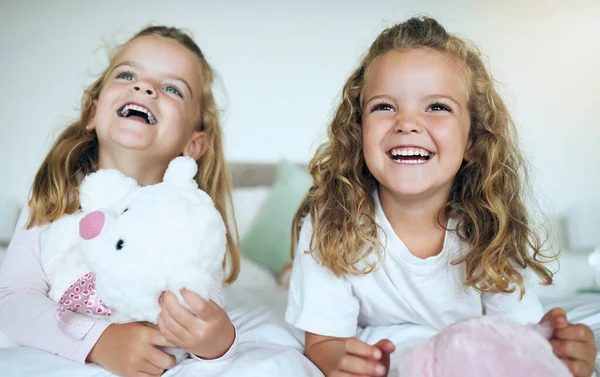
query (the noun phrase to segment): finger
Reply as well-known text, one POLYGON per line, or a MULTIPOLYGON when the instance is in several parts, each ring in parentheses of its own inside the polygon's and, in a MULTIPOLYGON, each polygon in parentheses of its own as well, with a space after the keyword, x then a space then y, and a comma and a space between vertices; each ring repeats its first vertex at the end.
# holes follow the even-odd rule
POLYGON ((587 377, 591 376, 594 371, 594 367, 585 362, 578 360, 568 360, 562 360, 567 366, 574 377, 587 377))
POLYGON ((142 361, 138 368, 140 373, 144 373, 148 375, 155 376, 160 376, 163 372, 164 374, 164 369, 160 368, 148 361, 144 360, 145 361, 142 361))
POLYGON ((158 328, 148 327, 145 338, 144 339, 150 344, 154 346, 175 347, 177 346, 166 339, 163 335, 158 328))
MULTIPOLYGON (((172 355, 160 349, 152 347, 146 354, 145 361, 151 365, 156 369, 163 370, 159 373, 162 374, 164 370, 172 368, 176 362, 176 358, 172 355)), ((144 370, 146 372, 153 373, 147 370, 144 370)))
POLYGON ((146 326, 147 326, 151 328, 157 329, 158 327, 158 326, 150 322, 141 322, 146 326))
POLYGON ((590 347, 586 344, 578 341, 574 341, 553 339, 550 342, 553 348, 554 353, 561 358, 567 358, 577 360, 586 360, 590 359, 590 356, 595 356, 595 351, 593 355, 590 354, 589 349, 590 347))
POLYGON ((194 292, 184 288, 180 292, 182 296, 186 302, 190 307, 195 315, 202 320, 207 321, 214 316, 215 311, 213 306, 207 301, 199 295, 194 292))
POLYGON ((356 374, 352 373, 348 373, 343 371, 336 370, 329 375, 329 377, 371 377, 367 375, 356 374))
POLYGON ((539 323, 554 328, 555 330, 565 328, 568 324, 566 316, 566 312, 561 308, 553 308, 545 314, 543 318, 541 319, 539 323))
POLYGON ((151 374, 143 372, 137 372, 135 375, 135 377, 158 377, 162 374, 151 374))
POLYGON ((342 372, 371 376, 382 376, 385 372, 385 367, 377 362, 365 358, 347 354, 345 354, 340 361, 339 368, 342 372))
POLYGON ((583 324, 572 324, 562 329, 559 329, 554 332, 554 337, 563 340, 574 340, 578 341, 585 342, 595 343, 595 339, 593 331, 587 326, 583 324))
POLYGON ((390 340, 386 339, 382 339, 373 346, 377 348, 383 353, 392 354, 395 350, 395 346, 390 340))
MULTIPOLYGON (((178 323, 182 328, 189 329, 195 327, 198 318, 189 310, 179 303, 177 296, 171 292, 164 292, 162 299, 161 308, 169 314, 171 319, 178 323)), ((178 333, 170 329, 176 334, 178 333)))
POLYGON ((384 367, 386 371, 389 369, 390 365, 390 354, 395 351, 395 346, 392 342, 387 339, 383 339, 378 342, 374 345, 379 349, 380 349, 382 353, 382 357, 378 360, 380 364, 384 367))
POLYGON ((344 345, 346 353, 366 358, 372 358, 378 360, 382 357, 382 351, 377 348, 359 340, 355 338, 351 338, 345 341, 344 345))
POLYGON ((159 316, 161 321, 158 327, 165 333, 172 334, 175 339, 179 339, 182 343, 180 344, 185 344, 188 339, 190 335, 189 331, 177 322, 171 315, 168 311, 162 311, 159 316))
POLYGON ((158 326, 159 330, 166 340, 171 343, 180 348, 184 348, 184 342, 177 336, 170 331, 167 327, 165 323, 163 318, 162 313, 160 313, 158 319, 158 326))

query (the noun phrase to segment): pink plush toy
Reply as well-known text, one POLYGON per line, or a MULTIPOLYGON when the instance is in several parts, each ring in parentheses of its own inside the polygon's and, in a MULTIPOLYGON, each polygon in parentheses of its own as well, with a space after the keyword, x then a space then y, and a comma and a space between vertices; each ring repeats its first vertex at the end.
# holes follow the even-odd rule
POLYGON ((537 325, 521 325, 503 317, 484 316, 459 322, 450 326, 425 343, 409 349, 403 357, 399 376, 404 377, 568 377, 572 376, 565 364, 554 355, 549 340, 552 329, 537 325))

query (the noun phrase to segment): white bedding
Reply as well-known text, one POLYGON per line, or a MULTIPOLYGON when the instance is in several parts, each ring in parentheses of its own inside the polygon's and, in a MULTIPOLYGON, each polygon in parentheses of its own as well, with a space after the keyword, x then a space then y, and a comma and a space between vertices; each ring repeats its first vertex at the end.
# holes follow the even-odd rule
MULTIPOLYGON (((238 329, 238 348, 235 356, 229 360, 203 363, 187 360, 169 371, 164 376, 170 377, 193 376, 213 377, 278 376, 302 377, 307 376, 323 377, 320 371, 302 355, 302 345, 303 333, 291 327, 284 322, 284 315, 287 298, 287 293, 277 286, 275 279, 261 267, 243 258, 242 263, 242 273, 237 283, 225 289, 226 309, 238 329)), ((0 349, 0 376, 41 377, 87 377, 112 376, 98 366, 85 366, 38 350, 22 347, 0 349)), ((595 333, 598 347, 600 348, 600 295, 588 295, 543 297, 544 308, 563 307, 567 312, 570 321, 589 325, 595 333)), ((433 330, 404 325, 365 329, 359 332, 358 337, 370 343, 374 343, 382 338, 389 338, 397 344, 401 340, 405 347, 424 340, 434 334, 433 330)), ((395 367, 400 353, 391 359, 395 367)), ((597 359, 597 370, 600 371, 600 359, 597 359)))

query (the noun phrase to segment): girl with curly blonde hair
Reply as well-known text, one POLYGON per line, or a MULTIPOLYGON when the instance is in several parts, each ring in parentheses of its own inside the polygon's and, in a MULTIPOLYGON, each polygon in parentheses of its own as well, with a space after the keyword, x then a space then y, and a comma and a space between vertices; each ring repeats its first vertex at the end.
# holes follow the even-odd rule
POLYGON ((306 333, 305 354, 328 376, 382 376, 388 374, 390 354, 420 334, 427 337, 457 321, 485 314, 505 315, 520 322, 549 322, 557 328, 551 341, 556 354, 562 358, 576 376, 591 376, 596 352, 591 330, 587 326, 567 324, 565 312, 557 308, 544 315, 530 275, 536 275, 546 284, 552 283, 552 273, 542 264, 552 258, 544 253, 544 239, 537 234, 524 199, 525 163, 517 141, 515 126, 477 49, 451 34, 432 18, 413 18, 382 31, 345 84, 340 104, 328 128, 328 141, 320 146, 309 166, 314 182, 295 216, 292 227, 295 249, 286 320, 306 333), (390 327, 402 331, 395 343, 382 338, 370 346, 356 329, 390 327))

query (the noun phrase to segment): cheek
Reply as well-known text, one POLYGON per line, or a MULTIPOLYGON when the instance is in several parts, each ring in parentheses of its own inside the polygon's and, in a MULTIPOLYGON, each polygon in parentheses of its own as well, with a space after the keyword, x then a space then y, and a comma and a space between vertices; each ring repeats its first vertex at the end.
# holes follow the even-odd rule
POLYGON ((165 113, 168 111, 169 116, 168 117, 173 123, 177 127, 186 134, 194 130, 196 124, 196 120, 198 117, 197 110, 176 101, 174 101, 165 109, 165 113))
POLYGON ((384 126, 381 122, 367 121, 363 123, 363 135, 362 135, 364 147, 371 149, 378 148, 384 140, 385 136, 387 132, 388 128, 384 126))

